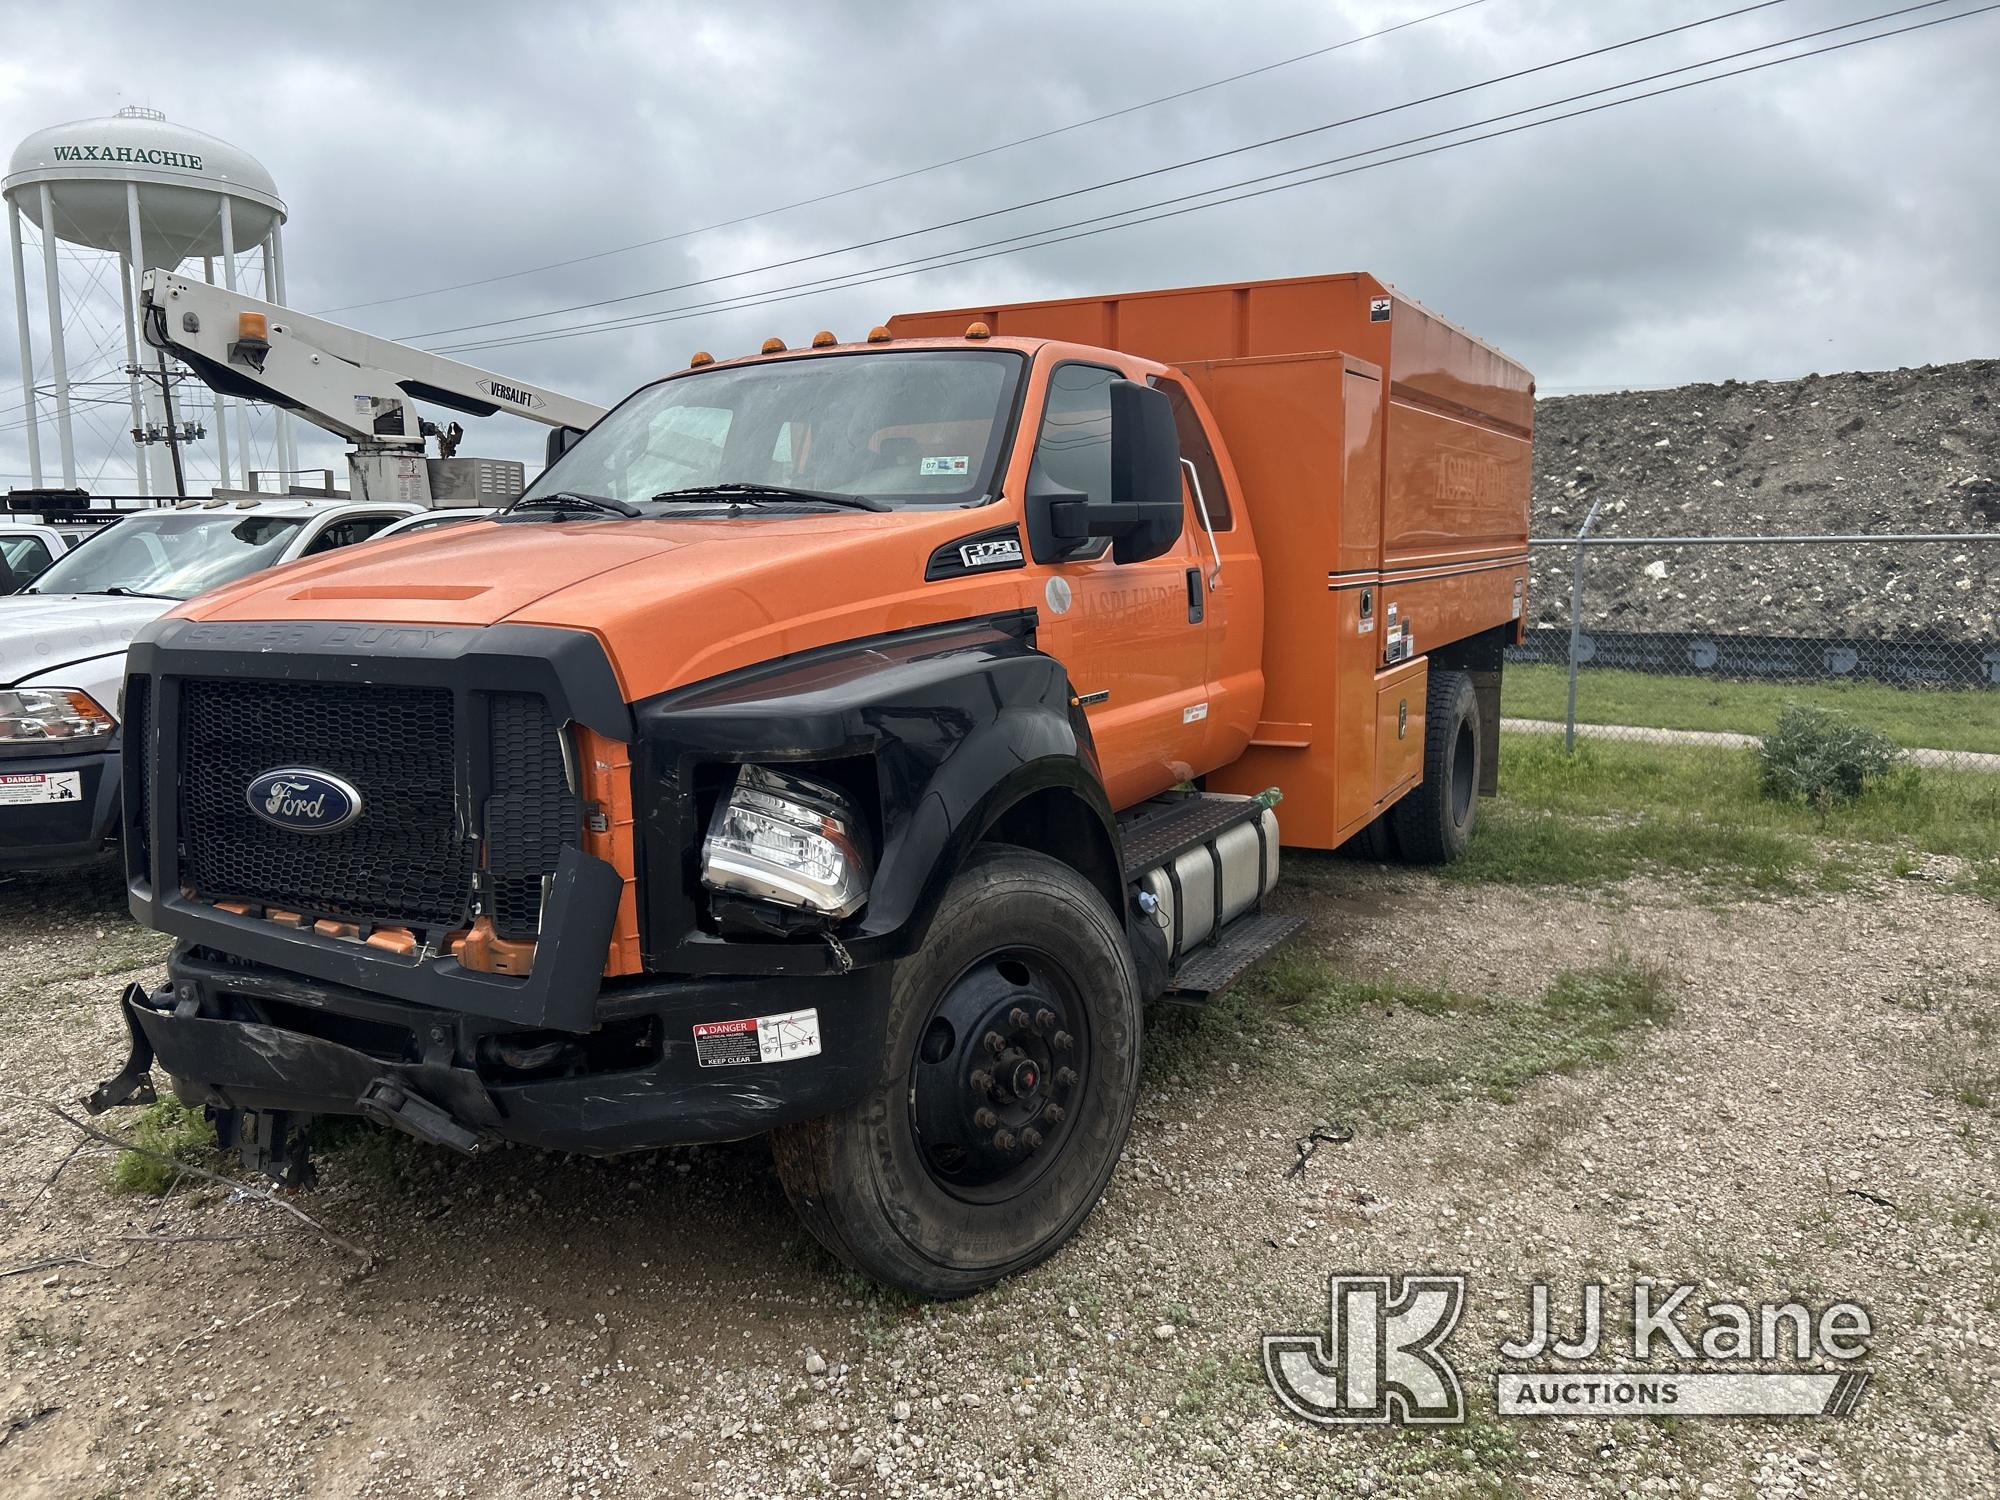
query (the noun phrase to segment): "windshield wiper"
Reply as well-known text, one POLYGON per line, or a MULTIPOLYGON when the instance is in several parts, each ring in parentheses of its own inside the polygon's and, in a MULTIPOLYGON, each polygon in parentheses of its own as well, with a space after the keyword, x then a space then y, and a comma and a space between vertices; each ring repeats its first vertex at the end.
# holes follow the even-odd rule
POLYGON ((887 512, 893 507, 867 496, 759 483, 728 482, 715 484, 691 486, 664 491, 650 497, 652 501, 671 502, 719 497, 725 498, 766 496, 787 499, 797 499, 874 512, 887 512))
POLYGON ((627 502, 612 497, 562 490, 539 496, 527 497, 515 502, 504 514, 512 516, 523 511, 547 510, 559 513, 564 511, 587 510, 631 518, 641 517, 642 512, 627 502))
MULTIPOLYGON (((123 586, 114 586, 106 588, 93 590, 78 590, 73 592, 86 595, 100 596, 131 597, 157 599, 179 599, 181 596, 143 591, 123 586)), ((30 589, 25 592, 43 592, 37 589, 30 589)))

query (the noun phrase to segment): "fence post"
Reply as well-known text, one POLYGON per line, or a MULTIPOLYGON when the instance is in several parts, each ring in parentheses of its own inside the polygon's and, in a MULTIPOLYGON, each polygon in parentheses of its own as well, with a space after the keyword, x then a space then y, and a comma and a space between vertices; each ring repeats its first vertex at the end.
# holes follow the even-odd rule
POLYGON ((1570 611, 1570 635, 1568 659, 1567 703, 1564 740, 1566 754, 1573 753, 1577 705, 1581 610, 1584 572, 1585 541, 1602 501, 1602 496, 1593 501, 1576 536, 1570 611))

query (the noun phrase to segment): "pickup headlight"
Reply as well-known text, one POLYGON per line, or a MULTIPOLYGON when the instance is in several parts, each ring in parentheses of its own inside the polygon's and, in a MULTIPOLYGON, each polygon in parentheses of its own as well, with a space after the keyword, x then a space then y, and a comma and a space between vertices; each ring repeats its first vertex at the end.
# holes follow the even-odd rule
POLYGON ((0 744, 71 742, 109 736, 117 725, 115 719, 84 691, 58 688, 36 689, 0 690, 0 744))
POLYGON ((715 809, 703 847, 702 881, 707 888, 839 918, 849 915, 865 901, 871 874, 861 847, 858 819, 846 796, 825 784, 760 766, 744 765, 715 809))

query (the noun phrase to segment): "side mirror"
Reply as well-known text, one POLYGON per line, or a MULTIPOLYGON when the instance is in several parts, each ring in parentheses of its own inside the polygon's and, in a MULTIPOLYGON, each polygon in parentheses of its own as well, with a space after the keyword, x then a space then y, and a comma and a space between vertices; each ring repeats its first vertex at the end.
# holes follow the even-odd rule
POLYGON ((551 429, 547 436, 545 450, 545 466, 552 465, 578 443, 584 435, 584 430, 571 427, 558 427, 551 429))
POLYGON ((1180 539, 1184 522, 1178 440, 1171 405, 1165 393, 1132 381, 1116 380, 1110 383, 1110 497, 1090 495, 1053 483, 1042 484, 1027 497, 1029 534, 1037 562, 1061 562, 1085 550, 1093 537, 1113 538, 1112 557, 1119 564, 1148 560, 1166 553, 1180 539))
POLYGON ((1113 557, 1118 564, 1142 561, 1163 555, 1181 538, 1184 522, 1179 444, 1171 401, 1165 392, 1134 381, 1118 380, 1111 383, 1112 502, 1137 513, 1137 525, 1114 534, 1113 557))

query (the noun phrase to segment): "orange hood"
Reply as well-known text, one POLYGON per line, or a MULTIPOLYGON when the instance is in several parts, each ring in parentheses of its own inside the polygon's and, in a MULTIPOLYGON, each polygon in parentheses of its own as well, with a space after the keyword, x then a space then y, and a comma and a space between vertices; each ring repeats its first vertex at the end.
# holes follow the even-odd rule
POLYGON ((873 634, 1020 607, 1029 594, 1019 570, 926 583, 925 565, 937 546, 1015 519, 1005 503, 977 510, 701 519, 587 520, 526 523, 478 522, 332 554, 265 572, 192 600, 177 613, 194 619, 239 621, 328 620, 480 626, 506 621, 586 630, 601 638, 629 701, 786 653, 873 634))

